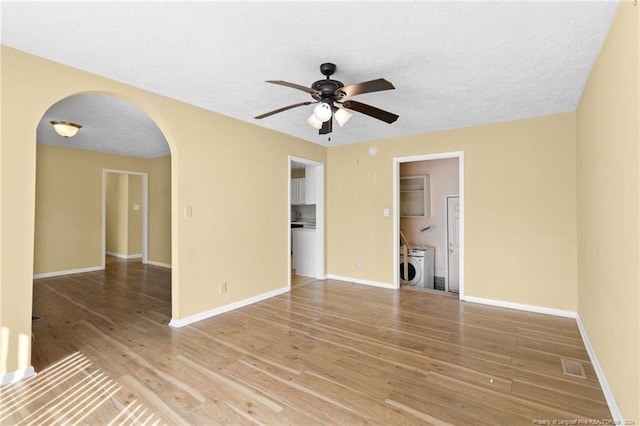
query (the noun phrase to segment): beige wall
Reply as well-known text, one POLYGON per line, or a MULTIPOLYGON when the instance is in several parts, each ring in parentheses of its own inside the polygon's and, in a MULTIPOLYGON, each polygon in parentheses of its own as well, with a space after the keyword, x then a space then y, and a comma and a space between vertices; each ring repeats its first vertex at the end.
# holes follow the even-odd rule
MULTIPOLYGON (((127 193, 122 189, 127 180, 127 175, 111 173, 107 173, 105 185, 105 213, 106 253, 121 254, 126 253, 127 247, 127 239, 122 237, 127 235, 125 229, 128 219, 126 215, 126 197, 127 193)), ((38 217, 38 204, 36 204, 36 217, 38 217)), ((44 219, 46 219, 46 213, 44 213, 44 219)), ((38 230, 35 234, 38 235, 38 230)))
MULTIPOLYGON (((288 192, 289 155, 326 163, 326 148, 287 136, 30 55, 3 46, 1 52, 2 103, 1 156, 3 177, 0 188, 2 196, 0 270, 0 333, 3 351, 0 355, 0 375, 29 368, 30 360, 31 302, 34 265, 34 244, 36 153, 36 127, 44 112, 57 101, 77 93, 105 93, 118 96, 138 106, 154 120, 164 134, 171 148, 172 264, 172 309, 175 320, 287 286, 288 279, 288 192), (250 172, 234 179, 239 161, 250 172), (227 281, 228 293, 220 294, 218 289, 221 281, 227 281), (193 217, 184 218, 184 206, 192 206, 193 217), (255 219, 256 205, 261 211, 260 221, 255 219)), ((99 262, 99 255, 92 251, 62 258, 67 270, 99 262)), ((95 182, 91 181, 77 184, 82 193, 95 190, 95 182)), ((166 220, 166 216, 149 220, 151 228, 166 220)), ((94 226, 92 215, 81 214, 86 225, 94 226)), ((83 163, 76 165, 81 172, 87 172, 88 164, 83 163)), ((96 209, 93 200, 85 202, 85 208, 96 209)), ((60 160, 72 161, 73 154, 60 160)), ((51 265, 38 265, 45 270, 51 265)))
MULTIPOLYGON (((98 267, 102 266, 102 179, 103 169, 121 170, 148 173, 151 187, 155 179, 170 180, 169 162, 164 161, 164 168, 152 167, 157 161, 39 144, 37 149, 35 237, 33 272, 39 274, 98 267)), ((131 206, 134 202, 141 203, 141 178, 137 175, 138 180, 135 198, 129 200, 130 182, 128 175, 107 173, 118 183, 118 206, 112 206, 117 212, 119 225, 111 236, 107 241, 117 246, 108 246, 107 251, 125 255, 141 253, 141 225, 129 230, 130 215, 134 214, 140 219, 140 211, 133 212, 131 206), (130 248, 129 236, 135 235, 137 246, 130 248)), ((149 260, 164 263, 166 259, 156 258, 154 254, 170 251, 171 239, 150 237, 155 232, 165 235, 171 230, 149 226, 149 260), (155 247, 162 244, 166 246, 155 247)), ((165 194, 157 191, 149 195, 149 223, 155 223, 153 215, 170 216, 170 206, 165 202, 170 195, 170 188, 164 186, 165 194)))
POLYGON ((329 148, 328 193, 328 273, 384 283, 393 283, 393 217, 383 217, 383 209, 393 207, 393 158, 397 157, 464 150, 465 196, 465 295, 573 311, 577 310, 576 271, 576 223, 575 114, 568 113, 537 118, 338 147, 329 148), (370 156, 366 151, 370 145, 377 145, 378 155, 370 156), (356 268, 356 259, 361 261, 361 268, 356 268))
POLYGON ((171 265, 171 170, 171 156, 153 158, 149 160, 149 181, 148 183, 149 199, 154 201, 149 205, 148 242, 148 257, 151 262, 155 262, 167 266, 171 265))
POLYGON ((578 311, 619 408, 626 419, 640 421, 640 301, 640 248, 640 137, 639 124, 640 120, 639 7, 623 1, 620 6, 617 15, 586 87, 577 111, 578 241, 578 311))
POLYGON ((142 255, 142 211, 142 175, 131 175, 126 175, 128 182, 126 204, 125 208, 127 213, 127 248, 126 255, 131 256, 142 255), (138 206, 138 210, 133 209, 136 204, 138 206))

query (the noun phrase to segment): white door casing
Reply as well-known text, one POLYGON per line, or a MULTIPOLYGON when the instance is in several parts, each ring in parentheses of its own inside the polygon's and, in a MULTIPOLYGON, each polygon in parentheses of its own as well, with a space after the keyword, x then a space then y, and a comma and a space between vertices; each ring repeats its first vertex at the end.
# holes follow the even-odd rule
POLYGON ((311 266, 312 272, 308 275, 316 278, 321 279, 325 277, 325 258, 324 254, 325 250, 324 197, 324 163, 292 156, 289 156, 288 185, 289 191, 289 196, 287 202, 287 209, 288 247, 287 253, 288 263, 287 271, 288 281, 288 287, 291 288, 291 273, 292 261, 291 257, 292 249, 291 216, 290 216, 292 200, 291 173, 292 162, 302 163, 309 167, 313 168, 315 173, 312 179, 304 183, 305 197, 311 195, 310 199, 303 201, 312 202, 316 205, 316 225, 314 242, 315 248, 313 255, 313 266, 311 266))
MULTIPOLYGON (((464 151, 453 151, 440 153, 426 154, 393 158, 393 239, 394 243, 393 256, 393 288, 399 289, 400 285, 400 274, 398 273, 400 265, 399 258, 400 235, 399 234, 400 221, 399 198, 399 186, 400 164, 403 163, 450 158, 458 158, 459 188, 459 266, 459 292, 458 296, 460 300, 465 300, 465 272, 464 268, 465 248, 465 180, 464 151)), ((445 260, 449 257, 445 255, 445 260)))

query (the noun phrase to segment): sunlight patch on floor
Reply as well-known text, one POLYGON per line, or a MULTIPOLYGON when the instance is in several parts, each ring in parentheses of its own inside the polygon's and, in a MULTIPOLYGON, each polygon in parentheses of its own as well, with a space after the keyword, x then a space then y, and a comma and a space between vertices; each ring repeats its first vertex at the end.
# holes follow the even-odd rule
POLYGON ((100 419, 109 425, 138 423, 155 425, 163 422, 136 399, 123 390, 121 386, 93 364, 88 358, 79 352, 75 352, 47 368, 35 376, 20 382, 0 388, 0 423, 5 424, 30 425, 41 424, 63 424, 68 425, 81 424, 89 415, 93 419, 100 419))

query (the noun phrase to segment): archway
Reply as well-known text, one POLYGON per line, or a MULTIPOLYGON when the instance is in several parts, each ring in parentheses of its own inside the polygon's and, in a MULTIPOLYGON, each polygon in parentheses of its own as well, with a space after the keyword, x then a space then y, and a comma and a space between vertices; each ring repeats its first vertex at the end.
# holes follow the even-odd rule
MULTIPOLYGON (((132 185, 123 186, 125 192, 119 195, 125 200, 121 214, 130 223, 124 227, 125 235, 135 234, 131 226, 141 214, 145 216, 143 229, 135 231, 143 236, 138 244, 125 244, 122 251, 110 251, 110 255, 124 259, 136 259, 144 265, 149 264, 166 268, 171 268, 171 151, 163 133, 150 117, 135 105, 116 96, 102 93, 83 93, 64 98, 51 106, 43 115, 37 128, 36 185, 34 256, 34 278, 54 279, 61 277, 73 278, 105 269, 106 236, 105 177, 110 171, 126 172, 126 176, 143 176, 142 184, 133 189, 132 185), (74 137, 59 136, 51 125, 52 121, 72 122, 81 126, 74 137)), ((101 280, 100 276, 89 276, 87 280, 101 280)), ((76 306, 90 311, 90 306, 76 306)))

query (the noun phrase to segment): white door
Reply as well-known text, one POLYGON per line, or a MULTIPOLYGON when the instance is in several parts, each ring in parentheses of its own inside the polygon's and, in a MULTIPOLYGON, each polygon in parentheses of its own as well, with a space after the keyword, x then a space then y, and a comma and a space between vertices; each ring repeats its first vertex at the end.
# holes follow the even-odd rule
POLYGON ((446 290, 450 291, 459 292, 460 262, 460 208, 458 196, 447 196, 447 246, 448 250, 447 257, 448 261, 447 282, 446 290))

